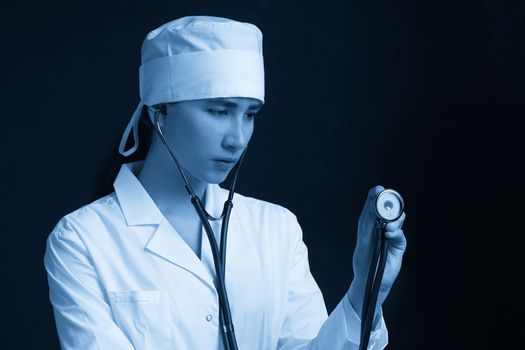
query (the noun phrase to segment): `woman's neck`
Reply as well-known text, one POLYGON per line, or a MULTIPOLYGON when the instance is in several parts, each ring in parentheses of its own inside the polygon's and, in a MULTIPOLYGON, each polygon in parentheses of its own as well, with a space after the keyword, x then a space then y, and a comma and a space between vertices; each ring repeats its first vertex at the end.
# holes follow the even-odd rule
MULTIPOLYGON (((172 158, 164 152, 149 152, 145 160, 142 168, 137 177, 160 210, 165 216, 175 218, 194 217, 195 212, 180 172, 172 158)), ((204 199, 207 183, 197 179, 187 172, 184 172, 195 194, 204 204, 204 199)))

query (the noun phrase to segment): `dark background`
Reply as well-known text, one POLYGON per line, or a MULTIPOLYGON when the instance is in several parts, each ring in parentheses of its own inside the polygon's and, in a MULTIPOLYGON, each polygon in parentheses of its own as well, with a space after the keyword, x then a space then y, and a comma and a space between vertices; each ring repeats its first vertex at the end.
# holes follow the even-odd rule
POLYGON ((520 330, 523 296, 518 285, 523 277, 521 244, 524 192, 521 118, 525 115, 525 2, 488 0, 368 1, 141 1, 122 0, 110 2, 13 1, 1 14, 2 184, 1 311, 2 349, 56 349, 58 344, 43 265, 44 242, 59 218, 92 200, 100 163, 117 142, 138 101, 138 72, 141 43, 147 32, 168 21, 185 15, 204 14, 227 17, 256 24, 263 31, 266 78, 266 104, 256 122, 256 130, 238 182, 238 192, 286 206, 298 216, 309 250, 311 267, 331 312, 352 280, 351 258, 355 242, 357 220, 369 188, 377 184, 398 189, 405 198, 407 218, 404 231, 409 241, 402 271, 383 308, 390 335, 389 349, 512 349, 523 343, 520 330))

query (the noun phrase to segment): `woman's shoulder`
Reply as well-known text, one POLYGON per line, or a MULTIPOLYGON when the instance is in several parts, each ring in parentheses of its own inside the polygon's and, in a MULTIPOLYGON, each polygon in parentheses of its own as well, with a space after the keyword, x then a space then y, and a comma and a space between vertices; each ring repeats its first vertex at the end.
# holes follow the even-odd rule
POLYGON ((288 256, 302 240, 302 229, 295 214, 289 209, 283 205, 260 199, 236 193, 233 199, 232 219, 236 221, 235 227, 242 227, 243 234, 250 237, 262 251, 266 250, 270 255, 280 252, 285 252, 282 256, 288 256))
POLYGON ((113 221, 118 220, 123 220, 120 207, 119 207, 117 198, 114 192, 82 206, 60 218, 51 233, 51 235, 56 234, 62 235, 72 231, 90 231, 100 225, 109 220, 113 221))
MULTIPOLYGON (((244 215, 252 220, 261 219, 267 221, 277 222, 281 224, 297 224, 297 217, 290 209, 280 204, 237 193, 235 193, 233 201, 234 207, 238 210, 240 214, 244 215)), ((227 194, 227 190, 223 190, 227 194)))
MULTIPOLYGON (((253 208, 280 211, 286 212, 293 215, 292 211, 284 206, 280 204, 272 202, 258 198, 242 194, 235 192, 233 202, 240 202, 244 205, 253 208)), ((223 189, 226 194, 229 192, 223 189)))

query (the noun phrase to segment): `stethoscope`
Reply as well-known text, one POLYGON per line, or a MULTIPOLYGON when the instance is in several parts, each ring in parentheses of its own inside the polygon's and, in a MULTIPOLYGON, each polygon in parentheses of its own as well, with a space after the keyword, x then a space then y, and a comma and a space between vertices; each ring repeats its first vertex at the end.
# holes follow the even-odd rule
POLYGON ((185 184, 185 188, 189 195, 192 203, 203 225, 210 243, 212 252, 216 277, 215 282, 219 301, 220 327, 223 332, 222 339, 226 350, 238 350, 230 308, 225 284, 226 248, 228 226, 230 215, 233 205, 232 201, 238 172, 244 158, 247 148, 245 148, 238 161, 229 191, 228 199, 225 201, 222 213, 220 217, 214 217, 207 212, 199 197, 195 195, 193 190, 183 171, 181 166, 175 154, 163 135, 158 119, 158 114, 161 111, 156 108, 153 123, 157 134, 166 147, 175 162, 185 184), (220 248, 219 248, 209 221, 217 221, 222 219, 220 239, 220 248))
MULTIPOLYGON (((175 154, 163 135, 158 119, 159 110, 157 108, 153 119, 155 130, 157 134, 166 147, 175 162, 184 182, 192 203, 204 227, 211 246, 216 276, 216 288, 219 296, 220 318, 220 326, 223 331, 223 342, 226 350, 238 350, 234 330, 233 322, 225 284, 226 244, 229 219, 233 204, 232 200, 238 172, 244 158, 247 148, 242 153, 235 170, 232 182, 230 186, 228 198, 225 202, 221 216, 216 218, 207 213, 200 199, 195 194, 175 154), (217 221, 222 219, 219 249, 209 221, 217 221)), ((377 215, 377 220, 375 224, 375 229, 377 233, 373 238, 374 247, 363 299, 360 346, 360 350, 367 350, 381 282, 386 264, 388 245, 385 233, 386 224, 396 220, 402 215, 404 207, 404 201, 399 193, 391 189, 385 189, 377 195, 375 202, 375 211, 377 215)))
POLYGON ((374 226, 376 233, 372 238, 372 243, 374 247, 371 259, 363 300, 363 304, 361 321, 360 350, 366 350, 368 345, 380 287, 386 263, 388 250, 388 243, 385 234, 387 224, 400 218, 403 212, 404 207, 404 203, 403 199, 399 193, 392 189, 385 189, 377 195, 374 206, 377 219, 374 226))

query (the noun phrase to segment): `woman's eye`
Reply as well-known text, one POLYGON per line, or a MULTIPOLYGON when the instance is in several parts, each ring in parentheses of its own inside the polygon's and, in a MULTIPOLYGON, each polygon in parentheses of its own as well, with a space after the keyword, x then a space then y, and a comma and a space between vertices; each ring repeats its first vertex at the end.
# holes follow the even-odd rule
POLYGON ((215 109, 209 109, 209 113, 210 112, 216 115, 221 116, 226 116, 228 115, 228 111, 227 110, 215 109))
POLYGON ((247 117, 250 119, 252 119, 258 114, 256 113, 247 113, 247 117))

